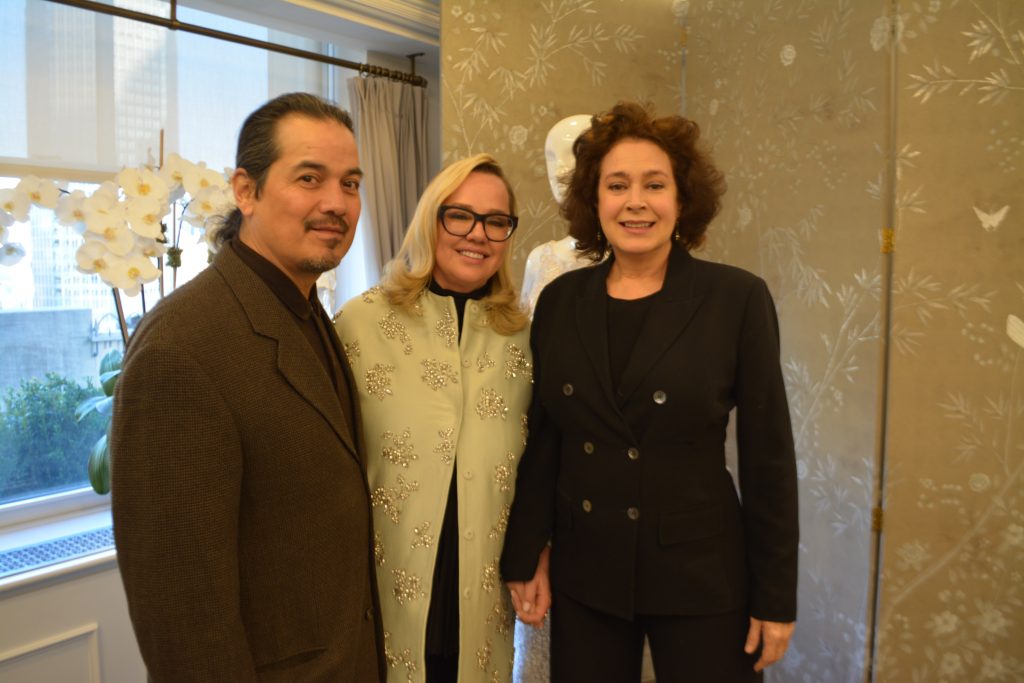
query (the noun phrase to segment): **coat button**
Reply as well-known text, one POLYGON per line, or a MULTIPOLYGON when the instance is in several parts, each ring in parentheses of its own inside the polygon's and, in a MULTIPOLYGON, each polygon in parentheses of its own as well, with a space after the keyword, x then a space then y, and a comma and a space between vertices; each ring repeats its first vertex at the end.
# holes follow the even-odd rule
POLYGON ((653 393, 653 399, 656 404, 661 405, 667 402, 667 394, 662 390, 658 390, 653 393))
POLYGON ((472 529, 467 529, 464 533, 464 538, 467 540, 473 540, 474 536, 474 533, 472 529))
POLYGON ((369 621, 373 621, 374 617, 374 612, 372 608, 368 608, 365 613, 365 619, 369 621))
POLYGON ((472 593, 470 588, 465 588, 463 591, 463 597, 467 599, 471 597, 472 593))
POLYGON ((640 457, 640 453, 638 449, 634 447, 632 447, 627 450, 627 455, 629 459, 635 461, 640 457))
POLYGON ((562 386, 563 395, 567 396, 571 396, 574 392, 574 388, 572 384, 567 383, 562 386))
POLYGON ((592 509, 592 503, 588 499, 584 499, 582 502, 582 508, 584 512, 588 512, 589 513, 592 509))
POLYGON ((471 362, 469 359, 463 359, 461 365, 462 363, 462 367, 466 368, 470 368, 471 362))
POLYGON ((472 470, 465 470, 464 473, 464 479, 468 480, 472 480, 473 478, 473 474, 472 470))
POLYGON ((586 454, 592 454, 595 449, 594 444, 588 441, 583 444, 583 449, 586 454))
POLYGON ((627 509, 627 517, 630 519, 635 521, 639 519, 640 513, 639 509, 635 507, 631 507, 627 509))

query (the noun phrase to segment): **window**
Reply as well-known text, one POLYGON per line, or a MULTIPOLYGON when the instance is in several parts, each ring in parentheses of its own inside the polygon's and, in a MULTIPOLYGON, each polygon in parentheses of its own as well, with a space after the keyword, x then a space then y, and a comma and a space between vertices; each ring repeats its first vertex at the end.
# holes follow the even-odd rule
MULTIPOLYGON (((14 187, 20 178, 31 174, 64 182, 66 189, 90 192, 124 166, 137 166, 171 152, 218 170, 232 166, 238 128, 246 115, 270 97, 294 90, 316 92, 347 106, 346 89, 337 84, 353 74, 310 61, 37 0, 4 0, 0 5, 0 56, 6 68, 0 91, 4 103, 0 133, 0 188, 14 187)), ((74 255, 81 237, 56 222, 52 210, 33 208, 30 220, 10 226, 7 241, 21 243, 26 255, 16 266, 0 266, 0 331, 4 361, 0 366, 0 529, 13 506, 37 505, 49 495, 87 487, 86 464, 91 446, 105 429, 105 419, 95 415, 79 424, 74 419, 74 406, 98 390, 99 360, 122 345, 111 292, 96 276, 77 272, 74 255)), ((179 7, 179 20, 311 51, 326 50, 353 61, 365 61, 365 54, 208 13, 179 7)), ((206 265, 206 251, 196 231, 181 238, 184 264, 178 275, 179 285, 206 265)), ((129 320, 160 297, 155 282, 139 297, 122 297, 129 320)), ((130 0, 131 9, 166 17, 167 3, 160 0, 130 0)), ((366 287, 364 281, 350 284, 349 296, 366 287)), ((96 504, 107 505, 107 498, 96 497, 96 504)))

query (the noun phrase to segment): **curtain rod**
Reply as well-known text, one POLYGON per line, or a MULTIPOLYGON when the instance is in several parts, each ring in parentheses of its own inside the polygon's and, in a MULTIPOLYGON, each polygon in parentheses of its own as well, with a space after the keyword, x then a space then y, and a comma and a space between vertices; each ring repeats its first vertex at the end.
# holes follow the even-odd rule
POLYGON ((170 0, 170 19, 163 17, 100 3, 89 0, 46 0, 50 2, 159 26, 171 30, 177 30, 262 49, 357 71, 361 74, 384 77, 426 88, 427 82, 425 78, 415 74, 415 58, 423 53, 408 55, 412 68, 412 73, 391 70, 383 67, 346 60, 221 31, 179 21, 176 14, 177 0, 170 0))

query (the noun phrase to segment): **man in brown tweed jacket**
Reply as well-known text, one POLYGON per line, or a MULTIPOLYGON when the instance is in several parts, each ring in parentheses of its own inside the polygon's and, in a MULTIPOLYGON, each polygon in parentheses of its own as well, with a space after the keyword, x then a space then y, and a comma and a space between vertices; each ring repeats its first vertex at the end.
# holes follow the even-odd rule
POLYGON ((147 313, 129 344, 117 390, 111 435, 113 514, 119 564, 140 649, 152 681, 332 681, 359 683, 386 680, 386 667, 373 562, 373 533, 353 380, 331 323, 317 300, 315 282, 320 273, 336 267, 351 244, 360 211, 359 186, 362 178, 350 117, 314 95, 295 93, 273 99, 249 116, 240 133, 233 185, 237 206, 216 237, 221 246, 211 266, 147 313))

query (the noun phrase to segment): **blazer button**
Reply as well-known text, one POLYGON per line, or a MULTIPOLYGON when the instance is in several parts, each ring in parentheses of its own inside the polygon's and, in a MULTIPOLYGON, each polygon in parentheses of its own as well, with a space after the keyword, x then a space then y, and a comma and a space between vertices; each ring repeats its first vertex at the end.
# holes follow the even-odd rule
POLYGON ((656 404, 661 405, 667 402, 667 394, 662 390, 658 390, 653 393, 653 399, 656 404))
POLYGON ((562 389, 565 396, 571 396, 574 392, 574 388, 571 383, 564 384, 562 389))
POLYGON ((466 368, 470 368, 471 362, 468 358, 462 360, 462 367, 466 368))
POLYGON ((592 502, 585 498, 582 502, 582 508, 584 512, 591 512, 592 508, 592 502))
POLYGON ((583 449, 585 453, 589 455, 593 453, 595 449, 594 444, 588 441, 583 444, 583 449))
POLYGON ((640 513, 639 509, 635 507, 631 507, 627 509, 627 515, 629 519, 635 521, 639 519, 640 513))
POLYGON ((473 540, 474 536, 474 533, 472 529, 467 529, 464 533, 464 538, 467 540, 473 540))
POLYGON ((627 450, 627 455, 629 459, 635 461, 640 457, 640 453, 638 449, 634 447, 632 447, 627 450))
POLYGON ((373 621, 374 617, 374 613, 372 608, 368 608, 365 613, 365 618, 369 621, 373 621))
POLYGON ((465 470, 464 473, 464 479, 468 480, 472 480, 474 475, 473 474, 472 470, 465 470))

